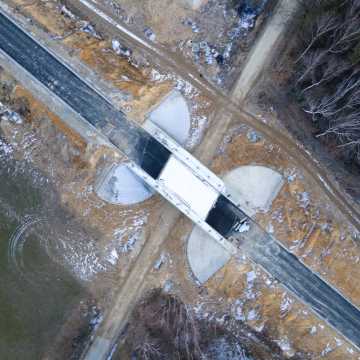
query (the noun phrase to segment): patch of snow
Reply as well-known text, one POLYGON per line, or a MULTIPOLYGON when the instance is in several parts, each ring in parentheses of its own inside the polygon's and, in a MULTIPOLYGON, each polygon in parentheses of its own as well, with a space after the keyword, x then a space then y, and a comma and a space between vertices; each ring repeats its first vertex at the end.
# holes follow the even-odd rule
POLYGON ((317 327, 316 326, 312 326, 310 330, 310 335, 315 335, 317 332, 317 327))
POLYGON ((97 329, 103 320, 103 316, 99 313, 97 315, 93 317, 90 321, 90 325, 94 331, 97 329))
POLYGON ((145 36, 150 40, 150 41, 155 42, 156 38, 156 35, 152 29, 148 28, 147 27, 144 31, 145 36))
POLYGON ((310 197, 308 192, 303 192, 299 194, 298 198, 300 203, 300 207, 304 208, 305 209, 309 206, 310 202, 310 197))
POLYGON ((193 87, 190 83, 184 80, 178 76, 174 74, 170 73, 162 73, 155 69, 152 69, 150 73, 150 78, 152 81, 161 82, 167 81, 171 80, 171 81, 175 82, 175 88, 181 92, 187 99, 191 99, 199 95, 199 93, 197 89, 193 87))
POLYGON ((262 139, 261 135, 259 135, 256 131, 252 130, 249 130, 246 135, 248 140, 249 140, 250 143, 256 143, 262 139))
POLYGON ((23 119, 22 118, 18 113, 8 110, 6 113, 2 114, 2 120, 8 121, 14 124, 15 124, 19 125, 23 123, 23 119))
POLYGON ((126 253, 131 252, 134 248, 135 244, 139 237, 139 233, 135 233, 131 235, 130 235, 127 241, 123 244, 121 244, 120 249, 120 250, 122 253, 126 253))
POLYGON ((254 291, 254 282, 256 278, 256 273, 253 271, 249 271, 251 272, 247 273, 247 280, 245 292, 245 298, 249 300, 251 300, 255 299, 257 295, 256 294, 254 291))
POLYGON ((259 319, 259 316, 255 309, 251 309, 248 313, 247 316, 247 320, 250 321, 256 320, 259 319))
POLYGON ((281 209, 277 209, 277 211, 276 209, 272 215, 272 219, 277 222, 279 223, 283 223, 284 219, 283 210, 281 209))
POLYGON ((100 39, 101 39, 101 36, 97 33, 95 29, 90 23, 91 22, 85 21, 81 21, 79 22, 80 26, 80 29, 81 31, 86 33, 90 35, 95 38, 100 39))
POLYGON ((285 175, 287 179, 288 182, 290 183, 294 181, 297 177, 297 174, 295 169, 292 169, 285 171, 285 175))
POLYGON ((293 304, 293 299, 288 296, 288 294, 284 293, 282 297, 281 303, 280 306, 280 316, 283 317, 287 314, 290 309, 292 304, 293 304))
POLYGON ((73 20, 77 18, 76 17, 65 5, 62 5, 60 9, 60 12, 64 15, 68 17, 73 20))
POLYGON ((294 351, 288 338, 286 337, 284 337, 279 340, 275 340, 275 341, 279 346, 283 352, 287 354, 289 356, 293 356, 295 352, 294 351))
POLYGON ((273 234, 274 232, 274 228, 271 222, 269 222, 267 226, 266 230, 269 234, 273 234))
POLYGON ((243 222, 234 229, 236 232, 241 233, 248 232, 250 228, 250 223, 248 221, 244 221, 246 222, 243 222))
POLYGON ((155 270, 159 270, 164 263, 166 262, 167 258, 167 256, 163 253, 162 252, 158 260, 155 262, 154 267, 155 270))
POLYGON ((131 50, 128 48, 122 45, 119 40, 115 39, 113 39, 112 42, 112 48, 115 53, 121 56, 128 57, 132 56, 131 55, 131 50))
POLYGON ((254 281, 257 277, 256 273, 254 272, 256 271, 249 271, 247 274, 247 283, 249 284, 251 283, 252 285, 254 281))
POLYGON ((169 74, 163 74, 158 71, 159 70, 153 69, 152 69, 150 73, 150 77, 151 81, 162 82, 166 81, 167 80, 172 79, 171 75, 169 74))
POLYGON ((237 320, 241 321, 245 321, 246 318, 245 317, 243 309, 243 302, 239 300, 236 300, 234 307, 234 318, 237 320))
POLYGON ((252 358, 247 356, 246 351, 240 345, 235 343, 231 343, 225 338, 218 338, 211 343, 206 351, 206 358, 221 360, 251 360, 252 358))
POLYGON ((89 281, 94 275, 107 269, 106 265, 102 259, 102 257, 94 242, 83 241, 79 239, 59 239, 57 252, 62 256, 62 259, 58 257, 56 261, 64 261, 78 278, 84 281, 89 281))
POLYGON ((322 357, 328 354, 329 353, 334 350, 330 344, 331 343, 327 343, 326 347, 321 351, 321 355, 322 357))
POLYGON ((224 324, 227 316, 226 314, 222 314, 224 315, 220 317, 215 319, 215 321, 219 324, 224 324))
POLYGON ((180 91, 186 96, 190 96, 191 95, 195 92, 197 92, 192 85, 188 82, 180 78, 178 78, 176 82, 176 88, 180 91))
POLYGON ((112 265, 116 265, 117 262, 119 258, 119 254, 118 254, 116 249, 112 249, 112 251, 111 252, 107 258, 107 259, 112 265))
POLYGON ((201 140, 208 123, 208 120, 206 116, 194 116, 194 122, 196 123, 196 127, 192 129, 190 137, 187 142, 186 145, 187 148, 192 148, 200 143, 201 140))
POLYGON ((335 341, 337 346, 339 347, 343 345, 343 341, 340 339, 336 337, 335 336, 335 341))
POLYGON ((189 18, 185 18, 187 19, 184 19, 182 23, 184 23, 182 24, 191 28, 191 29, 194 33, 198 33, 200 30, 196 22, 189 18))
POLYGON ((171 292, 173 290, 174 286, 173 282, 170 280, 166 280, 163 287, 164 292, 167 293, 171 292))
POLYGON ((239 24, 239 29, 243 29, 242 30, 248 31, 254 27, 256 18, 256 14, 252 12, 244 12, 240 19, 239 24))
POLYGON ((8 144, 0 138, 0 158, 2 155, 7 156, 13 153, 13 147, 8 144))

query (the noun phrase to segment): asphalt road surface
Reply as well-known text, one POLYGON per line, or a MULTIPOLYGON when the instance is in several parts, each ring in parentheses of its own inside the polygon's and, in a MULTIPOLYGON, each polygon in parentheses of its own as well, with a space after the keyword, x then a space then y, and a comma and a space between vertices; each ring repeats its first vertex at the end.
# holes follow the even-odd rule
POLYGON ((240 246, 254 262, 264 268, 267 272, 281 283, 299 299, 311 307, 312 310, 320 317, 326 321, 336 330, 341 333, 352 343, 360 349, 360 310, 344 298, 337 290, 327 283, 302 263, 298 259, 255 223, 251 221, 249 233, 238 234, 240 246))
POLYGON ((149 141, 155 142, 155 146, 159 147, 161 152, 163 147, 146 132, 141 128, 136 126, 127 120, 124 114, 116 109, 104 98, 82 80, 73 72, 18 27, 4 15, 0 13, 0 48, 52 92, 66 103, 96 128, 100 131, 106 134, 110 141, 132 160, 136 163, 141 166, 143 161, 143 155, 149 141))

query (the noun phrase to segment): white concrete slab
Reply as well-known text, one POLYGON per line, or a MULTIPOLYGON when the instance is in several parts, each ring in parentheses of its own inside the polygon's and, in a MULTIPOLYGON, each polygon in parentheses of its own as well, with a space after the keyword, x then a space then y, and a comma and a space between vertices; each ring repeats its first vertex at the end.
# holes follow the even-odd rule
POLYGON ((147 186, 142 179, 141 179, 132 172, 125 163, 120 164, 115 164, 108 169, 107 169, 100 175, 100 179, 95 187, 95 191, 98 196, 105 201, 113 204, 126 205, 130 205, 144 201, 153 195, 154 191, 147 186))
MULTIPOLYGON (((249 165, 236 168, 223 177, 227 190, 231 195, 234 202, 240 204, 240 206, 250 217, 260 211, 267 211, 271 208, 271 204, 278 194, 284 182, 281 174, 269 168, 261 166, 253 166, 249 165)), ((194 227, 187 244, 187 253, 189 265, 193 273, 200 283, 204 283, 227 263, 231 257, 227 251, 222 247, 206 233, 198 227, 194 227)))
POLYGON ((199 227, 195 226, 188 241, 187 248, 187 254, 189 263, 193 273, 200 283, 204 283, 230 260, 231 256, 220 244, 199 227))
POLYGON ((213 206, 219 194, 213 187, 196 176, 193 170, 175 157, 171 156, 166 164, 159 177, 159 180, 173 195, 183 202, 204 220, 205 220, 209 212, 213 206))
POLYGON ((274 199, 283 185, 283 179, 281 174, 268 167, 253 165, 239 167, 231 171, 223 177, 225 183, 228 191, 247 215, 251 216, 260 211, 265 212, 269 210, 274 199))
POLYGON ((191 119, 189 109, 185 99, 179 91, 174 90, 168 95, 149 113, 146 121, 150 121, 158 126, 162 130, 170 136, 180 144, 184 145, 190 133, 191 123, 191 119))

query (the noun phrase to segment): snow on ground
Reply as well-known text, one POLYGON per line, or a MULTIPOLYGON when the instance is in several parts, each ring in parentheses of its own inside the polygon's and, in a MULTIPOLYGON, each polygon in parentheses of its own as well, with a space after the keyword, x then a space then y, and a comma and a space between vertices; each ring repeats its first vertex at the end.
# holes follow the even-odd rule
POLYGON ((295 352, 292 347, 290 341, 287 336, 283 336, 283 337, 275 341, 279 346, 284 353, 288 356, 291 357, 295 355, 295 352))
POLYGON ((11 154, 13 152, 13 148, 8 144, 5 142, 0 138, 0 159, 3 156, 7 156, 11 154))
POLYGON ((231 344, 228 339, 224 338, 218 338, 210 344, 209 349, 208 347, 207 352, 211 358, 221 360, 252 360, 252 357, 247 356, 246 351, 238 344, 231 344))
POLYGON ((143 227, 147 222, 147 213, 145 212, 134 217, 129 224, 114 231, 113 240, 107 245, 105 249, 98 245, 97 240, 89 236, 89 234, 76 231, 69 227, 66 232, 59 232, 57 228, 52 228, 44 240, 44 246, 49 256, 56 262, 66 266, 77 278, 83 281, 90 281, 97 274, 108 270, 117 265, 121 260, 121 258, 134 249, 137 241, 141 236, 143 227))
POLYGON ((197 126, 192 128, 191 133, 186 144, 186 147, 190 149, 194 147, 199 144, 203 136, 205 130, 208 124, 208 120, 206 116, 202 115, 200 116, 194 116, 193 119, 196 123, 197 126))

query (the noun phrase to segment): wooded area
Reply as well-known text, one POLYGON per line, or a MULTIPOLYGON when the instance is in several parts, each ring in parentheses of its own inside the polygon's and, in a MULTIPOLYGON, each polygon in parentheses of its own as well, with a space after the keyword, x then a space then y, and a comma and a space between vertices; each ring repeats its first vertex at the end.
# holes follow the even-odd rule
MULTIPOLYGON (((120 352, 113 358, 117 360, 128 358, 134 360, 165 360, 169 359, 190 360, 212 359, 233 360, 284 360, 279 347, 240 322, 235 321, 230 331, 226 329, 223 323, 214 320, 198 318, 192 307, 184 303, 175 295, 164 293, 159 288, 147 294, 140 303, 138 303, 131 319, 121 346, 119 348, 120 352)), ((294 360, 299 358, 294 356, 294 360)))
POLYGON ((335 141, 341 147, 346 160, 360 164, 360 0, 304 0, 303 4, 305 13, 298 31, 301 43, 296 61, 295 73, 295 80, 296 94, 303 107, 304 111, 309 114, 320 130, 318 137, 324 136, 335 141))

